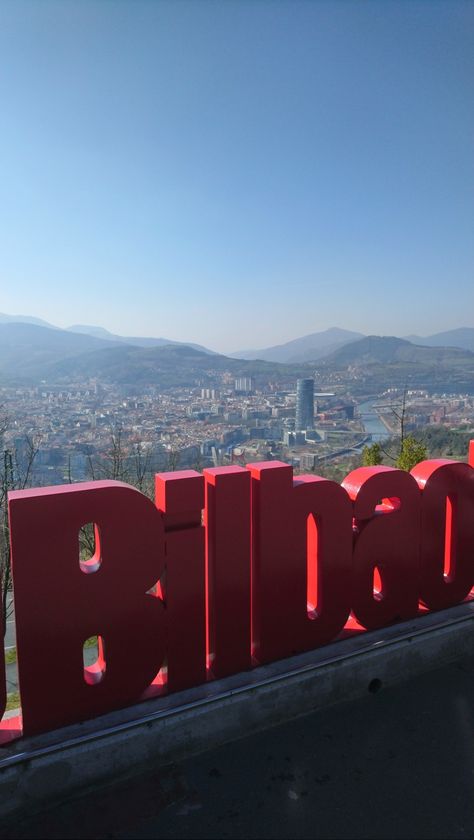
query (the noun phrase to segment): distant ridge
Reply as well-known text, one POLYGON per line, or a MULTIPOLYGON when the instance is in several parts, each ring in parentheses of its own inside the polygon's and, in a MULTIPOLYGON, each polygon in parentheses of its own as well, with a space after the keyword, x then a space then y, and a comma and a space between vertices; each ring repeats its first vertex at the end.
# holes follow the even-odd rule
POLYGON ((78 324, 66 328, 66 332, 70 332, 84 334, 92 336, 106 340, 113 340, 115 337, 111 332, 104 328, 100 326, 96 326, 82 325, 78 324))
POLYGON ((270 377, 278 377, 287 373, 288 369, 282 365, 234 359, 218 354, 206 352, 181 343, 165 343, 160 346, 142 347, 124 342, 118 342, 67 330, 53 329, 34 324, 16 323, 0 323, 0 381, 7 383, 20 382, 37 383, 41 381, 51 384, 94 379, 98 379, 119 385, 157 385, 161 387, 184 386, 193 386, 197 381, 212 384, 216 372, 232 371, 235 376, 270 377))
POLYGON ((165 338, 143 337, 126 337, 113 334, 108 330, 100 326, 84 325, 74 325, 64 330, 42 319, 33 316, 17 315, 9 315, 5 313, 0 313, 0 325, 5 324, 28 324, 42 327, 59 332, 72 333, 91 336, 108 342, 130 344, 139 347, 145 347, 164 346, 168 344, 188 346, 208 354, 213 354, 215 351, 198 344, 173 340, 165 338))
MULTIPOLYGON (((260 359, 283 363, 300 363, 320 360, 328 357, 350 343, 366 337, 361 333, 345 330, 337 327, 333 327, 323 331, 306 335, 285 343, 257 350, 245 350, 231 353, 230 357, 245 359, 260 359)), ((456 329, 438 333, 425 337, 410 335, 395 339, 423 347, 448 347, 457 348, 474 352, 474 328, 468 327, 463 327, 456 329)), ((373 336, 377 338, 385 338, 380 336, 373 336)))
POLYGON ((226 357, 199 345, 162 338, 118 336, 100 326, 78 324, 63 330, 37 317, 0 313, 0 374, 3 381, 64 379, 71 375, 104 376, 111 382, 171 382, 173 365, 176 382, 212 381, 212 371, 227 370, 237 375, 268 376, 288 376, 311 375, 315 368, 330 369, 358 368, 357 377, 361 382, 375 376, 374 386, 394 378, 398 381, 425 383, 442 388, 457 386, 469 390, 474 387, 474 328, 466 327, 435 334, 427 337, 363 336, 359 333, 335 327, 259 351, 245 351, 226 357))
POLYGON ((95 380, 132 388, 151 385, 161 388, 214 386, 217 376, 223 373, 239 376, 251 376, 257 385, 265 385, 270 381, 295 381, 297 377, 313 375, 318 368, 320 375, 338 373, 367 392, 373 393, 389 384, 399 386, 428 387, 440 390, 472 391, 474 387, 474 353, 460 348, 419 346, 397 337, 368 336, 346 344, 316 362, 284 363, 265 360, 245 360, 207 353, 184 344, 166 343, 160 346, 145 347, 65 330, 54 329, 29 323, 0 323, 0 380, 5 383, 58 384, 95 380))
POLYGON ((13 323, 23 323, 46 327, 50 329, 60 329, 44 320, 33 316, 15 315, 9 315, 4 313, 0 313, 0 324, 13 323))
POLYGON ((106 347, 112 347, 111 343, 95 337, 68 332, 57 328, 44 326, 26 322, 8 322, 0 324, 0 372, 7 376, 34 376, 41 375, 46 366, 53 363, 106 347))
POLYGON ((463 327, 448 331, 444 331, 425 337, 416 336, 416 335, 407 336, 406 339, 420 345, 429 346, 447 346, 456 347, 472 351, 474 351, 474 328, 470 327, 463 327))
POLYGON ((325 368, 333 374, 337 373, 350 378, 367 392, 376 393, 389 387, 427 389, 431 391, 457 393, 474 393, 474 352, 456 347, 435 347, 416 345, 407 340, 391 336, 369 336, 355 342, 348 344, 321 360, 319 364, 320 371, 325 368))
POLYGON ((454 364, 464 360, 474 362, 474 353, 461 348, 444 346, 434 347, 417 345, 407 340, 392 336, 376 336, 372 335, 348 344, 329 355, 324 359, 324 363, 329 366, 344 367, 352 366, 359 367, 366 367, 375 365, 406 364, 415 364, 434 367, 438 365, 454 364))
POLYGON ((232 353, 230 357, 246 359, 262 359, 268 361, 284 363, 299 363, 321 359, 346 344, 363 337, 362 333, 345 330, 337 327, 333 327, 323 331, 309 334, 282 344, 258 350, 248 350, 232 353))
MULTIPOLYGON (((30 353, 23 353, 16 371, 12 364, 4 372, 11 380, 16 373, 17 379, 42 380, 51 384, 58 384, 96 379, 116 385, 137 387, 152 385, 163 388, 176 387, 194 387, 196 383, 213 385, 216 374, 230 371, 236 376, 252 376, 256 381, 287 376, 289 368, 275 363, 231 359, 223 355, 206 353, 183 344, 168 344, 156 347, 145 348, 123 343, 116 343, 74 333, 58 333, 87 341, 100 343, 100 348, 64 355, 58 354, 55 359, 51 354, 47 358, 30 353)), ((0 374, 2 374, 2 335, 0 326, 0 374)), ((290 370, 297 376, 303 369, 296 366, 290 370)))
POLYGON ((116 343, 121 343, 133 345, 139 347, 152 347, 170 345, 187 346, 208 354, 215 354, 213 351, 201 345, 189 342, 181 342, 160 337, 159 338, 149 337, 127 337, 114 334, 101 326, 83 325, 74 325, 67 328, 68 332, 84 334, 92 336, 116 343))

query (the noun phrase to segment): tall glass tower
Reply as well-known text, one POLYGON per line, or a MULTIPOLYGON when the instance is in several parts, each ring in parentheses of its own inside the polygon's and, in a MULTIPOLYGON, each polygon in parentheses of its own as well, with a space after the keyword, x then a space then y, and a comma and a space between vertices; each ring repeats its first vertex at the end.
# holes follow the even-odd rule
POLYGON ((296 422, 295 427, 297 431, 302 431, 314 428, 314 380, 311 378, 297 379, 296 398, 296 422))

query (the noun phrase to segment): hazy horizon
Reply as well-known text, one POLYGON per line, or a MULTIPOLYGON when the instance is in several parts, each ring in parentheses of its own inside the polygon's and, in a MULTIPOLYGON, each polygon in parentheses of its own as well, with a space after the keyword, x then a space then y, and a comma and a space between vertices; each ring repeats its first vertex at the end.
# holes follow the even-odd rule
POLYGON ((201 344, 223 353, 275 345, 335 326, 367 334, 424 336, 463 326, 474 311, 474 107, 474 5, 468 0, 358 0, 181 2, 51 0, 0 2, 0 73, 2 185, 0 189, 0 312, 40 317, 62 328, 75 324, 97 324, 118 335, 155 336, 201 344))
MULTIPOLYGON (((75 327, 101 330, 105 329, 106 331, 119 337, 129 338, 133 337, 138 338, 163 338, 174 341, 192 344, 200 344, 200 342, 195 342, 191 339, 183 337, 177 338, 171 335, 145 334, 132 334, 130 331, 122 333, 113 333, 102 325, 98 323, 92 324, 55 324, 47 319, 42 319, 30 313, 4 313, 0 312, 0 325, 2 314, 13 319, 17 317, 21 319, 44 320, 44 326, 48 326, 65 330, 71 330, 75 327)), ((229 354, 235 354, 239 352, 262 351, 270 347, 282 345, 299 339, 304 338, 313 333, 324 333, 333 330, 340 330, 345 331, 348 329, 340 324, 336 325, 334 324, 321 330, 315 330, 311 333, 299 335, 294 335, 285 341, 277 342, 273 345, 243 346, 227 351, 217 351, 224 355, 229 354)), ((431 336, 411 333, 395 336, 395 334, 384 334, 384 337, 396 337, 410 340, 413 335, 419 338, 426 338, 431 336)), ((375 329, 364 333, 360 330, 355 332, 361 333, 360 337, 367 336, 382 336, 375 329)), ((453 328, 459 330, 474 330, 474 327, 467 326, 464 324, 453 328)), ((204 347, 215 352, 216 348, 206 343, 204 347)), ((356 339, 349 339, 349 342, 356 339)))

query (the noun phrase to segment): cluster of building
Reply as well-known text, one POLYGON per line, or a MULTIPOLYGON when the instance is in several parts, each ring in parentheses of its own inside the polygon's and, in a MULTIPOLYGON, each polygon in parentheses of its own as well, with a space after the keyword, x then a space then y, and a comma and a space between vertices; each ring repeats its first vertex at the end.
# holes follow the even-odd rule
MULTIPOLYGON (((92 381, 84 385, 0 388, 0 415, 5 418, 2 448, 14 453, 17 470, 25 469, 33 450, 35 454, 32 479, 38 484, 52 484, 105 476, 134 479, 134 471, 191 468, 278 458, 304 470, 314 470, 321 462, 357 454, 373 437, 373 429, 366 423, 362 401, 343 389, 316 392, 313 378, 300 379, 278 389, 272 384, 256 389, 250 376, 233 380, 226 376, 217 381, 215 387, 173 388, 161 393, 152 386, 134 389, 92 381)), ((451 427, 474 424, 474 398, 469 395, 430 395, 423 390, 405 394, 406 428, 431 424, 444 424, 451 427)), ((386 434, 399 432, 400 392, 388 390, 379 395, 367 395, 374 405, 375 420, 386 434)))
POLYGON ((430 394, 425 390, 407 390, 405 394, 398 389, 389 389, 380 396, 375 405, 382 421, 390 432, 396 434, 399 430, 397 417, 400 413, 404 398, 406 405, 406 428, 410 430, 430 425, 441 425, 450 428, 463 428, 470 429, 474 427, 474 396, 466 394, 430 394))

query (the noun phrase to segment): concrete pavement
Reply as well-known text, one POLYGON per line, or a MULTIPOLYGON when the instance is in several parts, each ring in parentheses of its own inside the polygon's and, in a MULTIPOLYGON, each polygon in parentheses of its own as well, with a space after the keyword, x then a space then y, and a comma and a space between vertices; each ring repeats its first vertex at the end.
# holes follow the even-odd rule
POLYGON ((40 838, 114 838, 122 840, 134 838, 292 838, 474 838, 474 659, 464 658, 451 665, 388 688, 373 686, 363 698, 324 709, 162 769, 155 766, 150 755, 147 773, 60 804, 36 817, 18 819, 0 829, 0 837, 36 840, 40 838))

